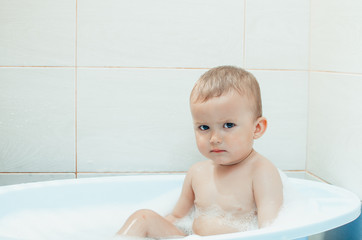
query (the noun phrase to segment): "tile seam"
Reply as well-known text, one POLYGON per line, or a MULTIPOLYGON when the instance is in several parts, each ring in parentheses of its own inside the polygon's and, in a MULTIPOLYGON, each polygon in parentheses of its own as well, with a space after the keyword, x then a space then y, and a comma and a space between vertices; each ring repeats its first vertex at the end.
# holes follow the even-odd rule
MULTIPOLYGON (((205 67, 193 67, 195 68, 187 67, 141 67, 121 66, 0 66, 0 68, 48 68, 71 69, 133 69, 166 70, 207 70, 211 68, 205 67)), ((278 69, 258 68, 246 68, 247 70, 252 71, 274 71, 297 72, 301 72, 324 73, 335 74, 350 75, 361 76, 362 74, 362 73, 356 72, 343 72, 339 71, 321 70, 296 69, 278 69)))
POLYGON ((75 124, 74 122, 75 128, 75 147, 74 145, 75 149, 74 148, 75 154, 75 178, 78 178, 78 129, 78 123, 77 125, 78 119, 78 77, 77 79, 78 61, 77 53, 78 41, 77 37, 78 35, 78 0, 76 0, 75 3, 75 81, 74 85, 75 87, 74 98, 75 104, 74 108, 75 110, 75 124))

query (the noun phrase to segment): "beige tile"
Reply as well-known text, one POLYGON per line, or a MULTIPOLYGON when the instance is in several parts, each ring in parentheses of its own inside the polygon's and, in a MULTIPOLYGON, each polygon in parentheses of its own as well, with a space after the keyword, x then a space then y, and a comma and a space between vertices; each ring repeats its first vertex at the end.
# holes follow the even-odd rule
POLYGON ((274 162, 276 166, 284 170, 305 170, 306 154, 307 113, 308 97, 308 72, 278 71, 252 71, 260 83, 263 105, 263 114, 268 120, 268 127, 265 135, 261 138, 255 141, 256 150, 267 157, 274 162))
MULTIPOLYGON (((204 159, 197 151, 194 140, 188 103, 188 96, 194 82, 205 70, 159 70, 113 69, 80 69, 78 73, 78 170, 82 172, 127 171, 186 171, 192 163, 204 159)), ((283 169, 304 169, 306 156, 307 82, 307 72, 290 72, 254 71, 260 81, 263 95, 264 111, 269 120, 269 128, 266 135, 256 142, 257 149, 275 162, 277 166, 283 169), (294 120, 284 117, 287 115, 291 116, 294 120)))
POLYGON ((128 0, 124 1, 110 0, 99 1, 93 0, 78 0, 78 65, 83 66, 117 66, 140 67, 212 67, 218 65, 230 64, 242 66, 243 26, 243 9, 244 5, 243 1, 236 0, 220 1, 216 0, 182 1, 152 0, 128 0))
POLYGON ((8 185, 26 183, 32 182, 49 181, 65 179, 71 179, 75 178, 75 174, 73 173, 56 173, 58 174, 52 173, 17 173, 1 174, 0 172, 0 186, 4 185, 8 185))
POLYGON ((272 1, 268 0, 250 0, 246 2, 246 13, 245 48, 246 58, 245 63, 247 68, 268 69, 293 69, 306 70, 308 67, 308 45, 309 23, 309 0, 276 0, 272 1))
POLYGON ((28 0, 18 0, 14 1, 0 1, 0 66, 74 66, 75 62, 75 33, 76 5, 75 1, 71 0, 54 1, 40 0, 26 1, 28 0))
POLYGON ((358 0, 341 1, 337 0, 320 0, 316 1, 311 1, 311 51, 311 68, 314 70, 324 70, 342 72, 347 72, 362 73, 362 13, 362 1, 358 0))
POLYGON ((73 69, 28 68, 0 68, 0 157, 0 172, 43 172, 47 171, 54 172, 74 171, 75 162, 74 149, 75 142, 74 137, 75 133, 74 128, 74 78, 75 74, 73 69))
POLYGON ((362 198, 362 178, 361 174, 362 170, 362 124, 360 120, 362 117, 362 109, 359 104, 362 102, 362 76, 337 74, 319 73, 311 73, 310 104, 308 138, 308 156, 307 170, 333 184, 344 187, 356 193, 362 198))
POLYGON ((127 171, 179 171, 186 170, 194 162, 201 159, 195 144, 192 124, 188 101, 190 92, 196 80, 205 70, 120 69, 79 69, 78 75, 78 170, 82 172, 127 171))

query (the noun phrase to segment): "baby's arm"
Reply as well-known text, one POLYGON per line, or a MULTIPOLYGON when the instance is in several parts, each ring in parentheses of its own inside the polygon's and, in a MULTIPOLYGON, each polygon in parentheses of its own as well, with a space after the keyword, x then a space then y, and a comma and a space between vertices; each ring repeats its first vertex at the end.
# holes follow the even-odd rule
POLYGON ((258 220, 260 228, 265 227, 271 224, 277 216, 281 206, 283 202, 283 188, 280 176, 278 171, 272 163, 267 160, 258 163, 255 170, 253 178, 253 184, 254 196, 256 204, 258 211, 258 220))
POLYGON ((179 219, 187 215, 192 207, 193 207, 194 201, 194 193, 192 187, 192 167, 188 172, 185 178, 182 189, 181 194, 172 212, 172 213, 165 217, 169 220, 169 221, 174 222, 178 219, 179 219))

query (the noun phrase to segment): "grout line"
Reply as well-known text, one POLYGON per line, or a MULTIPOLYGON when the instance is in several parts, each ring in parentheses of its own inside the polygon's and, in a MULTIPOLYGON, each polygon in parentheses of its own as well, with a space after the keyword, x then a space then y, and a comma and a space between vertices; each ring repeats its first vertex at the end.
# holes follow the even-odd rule
MULTIPOLYGON (((10 175, 15 174, 13 175, 29 174, 75 174, 75 178, 78 178, 77 174, 184 174, 188 171, 108 171, 100 172, 90 171, 78 172, 77 170, 76 175, 75 172, 0 172, 0 174, 10 175)), ((314 174, 309 171, 303 170, 282 170, 283 172, 290 173, 304 173, 308 174, 317 179, 323 182, 330 184, 329 182, 318 176, 314 174)))
POLYGON ((244 21, 243 38, 243 68, 246 69, 246 9, 247 3, 246 5, 246 0, 244 0, 244 21))
POLYGON ((308 70, 306 69, 265 69, 251 68, 247 68, 248 71, 277 71, 281 72, 279 71, 284 72, 308 72, 308 70))
MULTIPOLYGON (((90 171, 79 171, 76 173, 81 174, 145 174, 152 173, 150 174, 167 173, 185 173, 188 171, 106 171, 102 172, 90 171)), ((66 174, 73 173, 75 172, 0 172, 0 174, 66 174)), ((316 177, 316 178, 320 178, 319 177, 308 171, 304 170, 281 170, 284 172, 297 172, 302 173, 304 172, 316 177)))
POLYGON ((308 46, 308 70, 307 89, 307 113, 306 132, 306 143, 305 148, 306 152, 305 167, 306 173, 308 170, 308 165, 309 153, 308 149, 309 139, 309 125, 310 119, 309 121, 310 115, 310 100, 311 86, 310 88, 311 82, 311 31, 312 5, 311 7, 312 3, 311 0, 309 2, 309 27, 308 46))
POLYGON ((205 67, 145 67, 119 66, 77 66, 77 68, 84 68, 82 69, 89 68, 97 68, 95 69, 104 68, 108 68, 125 69, 157 69, 174 70, 206 70, 211 68, 205 67))
POLYGON ((284 172, 306 172, 306 170, 281 170, 284 172))
POLYGON ((159 174, 166 173, 164 174, 177 173, 185 173, 188 171, 121 171, 119 172, 115 171, 97 172, 87 171, 83 171, 85 172, 80 172, 78 173, 87 174, 150 174, 148 173, 155 174, 159 174))
POLYGON ((75 66, 0 66, 0 68, 75 68, 75 66))
MULTIPOLYGON (((122 171, 118 172, 116 171, 96 172, 88 171, 90 172, 76 172, 76 175, 81 174, 183 174, 187 172, 188 171, 122 171)), ((14 174, 18 175, 23 174, 75 174, 75 172, 0 172, 0 174, 14 174)))
MULTIPOLYGON (((210 67, 146 67, 126 66, 79 66, 76 64, 73 66, 0 66, 0 68, 97 68, 95 69, 102 68, 111 68, 130 69, 166 69, 177 70, 181 69, 188 70, 206 70, 212 68, 210 67)), ((77 51, 76 54, 75 58, 77 58, 77 51)), ((76 48, 77 50, 77 45, 76 48)))
MULTIPOLYGON (((207 70, 211 68, 209 67, 142 67, 122 66, 0 66, 0 68, 53 68, 86 69, 148 69, 153 70, 151 69, 178 70, 207 70)), ((362 73, 354 72, 345 72, 325 70, 320 70, 298 69, 270 69, 264 68, 266 69, 260 68, 244 68, 250 71, 275 71, 298 72, 308 72, 321 73, 340 74, 347 75, 362 76, 362 73)))
POLYGON ((75 100, 75 145, 75 178, 78 178, 78 131, 78 85, 77 72, 78 68, 77 65, 78 60, 77 55, 77 51, 78 43, 77 45, 78 39, 77 40, 78 26, 78 0, 76 0, 75 3, 75 11, 76 9, 75 18, 75 66, 75 90, 74 94, 75 100))
POLYGON ((306 171, 306 173, 310 175, 323 182, 328 184, 332 184, 331 183, 318 176, 314 174, 309 171, 306 171))
POLYGON ((362 73, 352 72, 340 72, 336 71, 324 70, 308 70, 311 72, 318 73, 322 73, 337 74, 349 75, 362 76, 362 73))
POLYGON ((74 172, 0 172, 0 174, 74 174, 74 172))

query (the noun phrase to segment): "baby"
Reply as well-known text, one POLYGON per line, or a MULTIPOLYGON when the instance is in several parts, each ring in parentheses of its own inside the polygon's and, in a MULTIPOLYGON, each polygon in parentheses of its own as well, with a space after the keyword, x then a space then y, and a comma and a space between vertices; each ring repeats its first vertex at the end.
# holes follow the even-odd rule
POLYGON ((196 163, 188 171, 184 181, 181 194, 171 214, 164 217, 150 210, 139 210, 129 217, 118 233, 120 235, 156 238, 183 236, 188 235, 174 224, 187 215, 195 207, 195 213, 192 229, 194 234, 201 235, 210 235, 231 233, 248 230, 249 223, 254 221, 258 223, 259 228, 269 225, 276 217, 283 202, 283 189, 281 179, 278 171, 272 163, 253 149, 253 142, 264 134, 267 127, 267 120, 262 115, 262 108, 260 92, 258 83, 252 74, 240 68, 229 66, 222 66, 211 69, 201 76, 193 88, 190 98, 190 105, 198 150, 209 160, 196 163))

